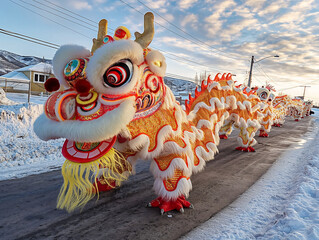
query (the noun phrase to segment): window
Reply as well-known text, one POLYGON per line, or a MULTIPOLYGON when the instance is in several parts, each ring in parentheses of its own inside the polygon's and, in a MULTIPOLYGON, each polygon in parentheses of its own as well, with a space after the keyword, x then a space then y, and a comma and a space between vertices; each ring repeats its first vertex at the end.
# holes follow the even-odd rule
POLYGON ((38 73, 34 73, 34 82, 43 83, 49 78, 49 75, 42 74, 38 73))

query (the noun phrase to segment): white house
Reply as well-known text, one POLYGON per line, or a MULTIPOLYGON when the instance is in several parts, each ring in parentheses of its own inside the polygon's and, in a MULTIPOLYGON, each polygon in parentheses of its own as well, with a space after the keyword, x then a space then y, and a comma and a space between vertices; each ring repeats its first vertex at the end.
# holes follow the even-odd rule
POLYGON ((1 76, 0 77, 0 85, 5 91, 16 92, 25 92, 29 90, 29 87, 31 87, 31 93, 37 93, 46 92, 44 87, 44 83, 49 77, 53 77, 53 72, 51 64, 43 63, 37 63, 39 64, 27 66, 1 76))

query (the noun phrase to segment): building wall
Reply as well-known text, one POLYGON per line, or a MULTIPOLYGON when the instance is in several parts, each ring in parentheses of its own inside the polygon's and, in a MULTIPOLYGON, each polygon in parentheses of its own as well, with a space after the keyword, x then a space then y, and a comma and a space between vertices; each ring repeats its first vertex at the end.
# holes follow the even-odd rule
MULTIPOLYGON (((49 76, 49 78, 55 76, 52 74, 36 72, 32 71, 28 71, 30 72, 27 72, 27 76, 30 78, 31 82, 31 92, 34 93, 42 93, 40 92, 46 93, 46 91, 44 87, 44 83, 40 82, 35 82, 34 77, 34 73, 37 73, 46 75, 48 74, 49 76)), ((26 74, 25 72, 24 74, 26 74)))

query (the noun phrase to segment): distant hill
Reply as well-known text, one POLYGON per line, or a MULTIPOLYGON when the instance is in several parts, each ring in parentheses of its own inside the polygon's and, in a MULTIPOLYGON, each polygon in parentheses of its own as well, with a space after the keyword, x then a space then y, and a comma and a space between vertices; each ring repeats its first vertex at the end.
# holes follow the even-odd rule
POLYGON ((42 62, 48 63, 52 64, 52 60, 39 58, 40 57, 28 56, 23 56, 13 53, 4 50, 0 50, 0 75, 2 75, 17 69, 27 66, 36 64, 42 62))

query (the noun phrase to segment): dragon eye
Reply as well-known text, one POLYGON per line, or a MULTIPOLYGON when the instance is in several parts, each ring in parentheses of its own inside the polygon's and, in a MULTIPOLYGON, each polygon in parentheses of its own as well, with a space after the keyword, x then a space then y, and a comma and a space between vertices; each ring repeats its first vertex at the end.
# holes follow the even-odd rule
POLYGON ((266 100, 268 96, 267 92, 261 92, 259 96, 262 100, 266 100))
POLYGON ((114 88, 119 87, 125 84, 131 80, 133 72, 133 65, 131 61, 126 59, 125 60, 121 60, 113 65, 107 69, 103 76, 104 84, 107 87, 112 87, 114 88))

